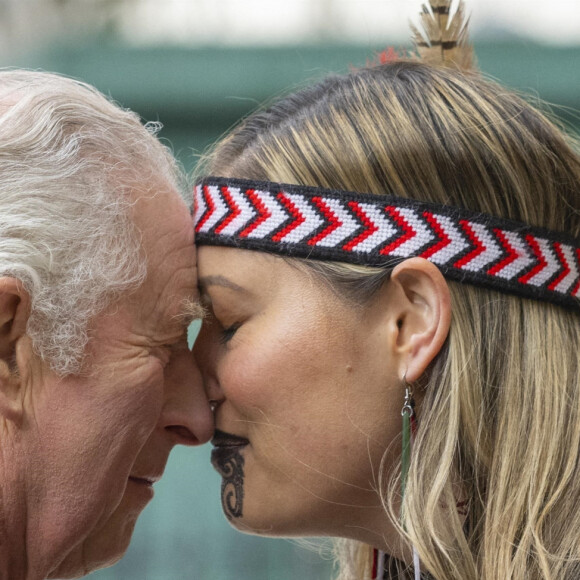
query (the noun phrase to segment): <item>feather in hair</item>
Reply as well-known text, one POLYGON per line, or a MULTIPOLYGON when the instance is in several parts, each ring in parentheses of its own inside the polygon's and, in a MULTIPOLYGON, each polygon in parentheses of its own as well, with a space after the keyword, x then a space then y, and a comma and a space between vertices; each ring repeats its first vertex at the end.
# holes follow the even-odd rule
POLYGON ((417 58, 426 63, 435 65, 454 66, 464 70, 472 70, 476 68, 473 48, 468 38, 468 20, 464 16, 464 0, 459 0, 456 12, 451 16, 450 11, 452 0, 430 0, 423 5, 421 16, 421 31, 411 23, 411 30, 414 36, 413 40, 417 51, 417 58))

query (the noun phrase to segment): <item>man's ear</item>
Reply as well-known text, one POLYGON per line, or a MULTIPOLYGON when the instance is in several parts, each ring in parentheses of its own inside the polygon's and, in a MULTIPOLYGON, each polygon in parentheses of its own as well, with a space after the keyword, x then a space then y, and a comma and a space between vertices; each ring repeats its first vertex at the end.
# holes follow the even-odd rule
POLYGON ((26 327, 30 312, 30 297, 19 280, 9 277, 0 277, 0 417, 16 422, 20 420, 21 408, 19 395, 20 387, 20 375, 16 362, 16 348, 20 340, 26 336, 26 327))
POLYGON ((390 280, 391 299, 388 306, 396 320, 396 328, 392 327, 394 332, 393 343, 399 363, 399 378, 405 377, 409 383, 417 381, 443 346, 449 331, 451 316, 451 300, 448 286, 441 272, 435 265, 423 258, 410 258, 399 264, 393 269, 390 280))

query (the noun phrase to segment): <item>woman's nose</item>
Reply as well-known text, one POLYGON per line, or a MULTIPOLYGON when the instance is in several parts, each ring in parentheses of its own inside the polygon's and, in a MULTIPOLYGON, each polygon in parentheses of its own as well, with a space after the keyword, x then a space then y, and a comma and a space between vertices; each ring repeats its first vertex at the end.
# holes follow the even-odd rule
POLYGON ((160 427, 173 439, 175 444, 196 445, 205 443, 213 437, 214 425, 213 414, 203 387, 201 374, 191 351, 185 347, 173 353, 172 358, 165 370, 165 393, 164 404, 160 420, 160 427))

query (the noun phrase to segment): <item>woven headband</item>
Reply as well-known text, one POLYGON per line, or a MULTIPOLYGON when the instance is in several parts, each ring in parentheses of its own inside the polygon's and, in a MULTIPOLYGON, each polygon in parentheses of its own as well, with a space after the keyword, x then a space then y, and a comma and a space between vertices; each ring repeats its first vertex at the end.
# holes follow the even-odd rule
POLYGON ((378 267, 393 266, 404 259, 417 256, 425 258, 435 264, 449 279, 558 304, 569 308, 580 309, 580 241, 562 232, 556 232, 455 207, 390 196, 330 190, 313 187, 214 177, 209 177, 200 181, 194 188, 196 244, 229 246, 278 254, 291 257, 343 262, 378 267))

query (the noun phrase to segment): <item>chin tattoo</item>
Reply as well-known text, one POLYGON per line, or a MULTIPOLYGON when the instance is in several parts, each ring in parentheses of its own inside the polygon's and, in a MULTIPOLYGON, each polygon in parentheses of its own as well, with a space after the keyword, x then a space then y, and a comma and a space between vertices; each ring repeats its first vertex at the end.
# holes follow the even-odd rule
POLYGON ((244 485, 244 459, 239 450, 235 449, 221 455, 215 458, 213 462, 215 467, 222 477, 221 496, 222 506, 224 513, 229 520, 242 517, 243 513, 244 485))

